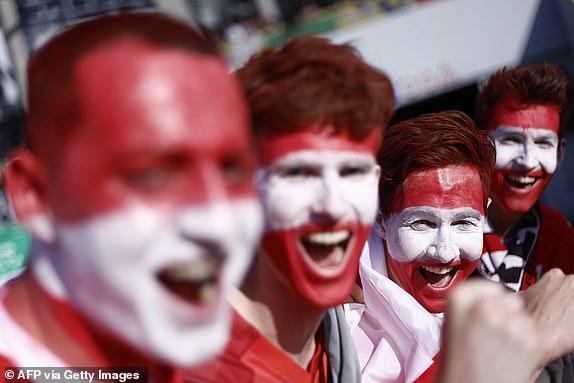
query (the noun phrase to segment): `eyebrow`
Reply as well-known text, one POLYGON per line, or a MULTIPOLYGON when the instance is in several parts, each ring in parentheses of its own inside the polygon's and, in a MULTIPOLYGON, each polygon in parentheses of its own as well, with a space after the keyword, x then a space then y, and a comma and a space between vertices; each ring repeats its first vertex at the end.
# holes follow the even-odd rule
POLYGON ((468 218, 468 217, 473 218, 479 220, 483 217, 482 216, 477 210, 470 208, 469 209, 461 211, 454 215, 453 219, 468 218))
MULTIPOLYGON (((411 210, 403 214, 401 218, 405 221, 416 218, 436 217, 435 212, 441 208, 425 207, 416 207, 416 210, 411 210)), ((457 212, 453 217, 453 219, 469 218, 473 218, 479 220, 483 217, 481 213, 475 209, 471 208, 456 208, 459 209, 464 209, 457 212)), ((412 207, 406 209, 414 209, 412 207)), ((447 210, 452 210, 450 209, 444 209, 447 210)))

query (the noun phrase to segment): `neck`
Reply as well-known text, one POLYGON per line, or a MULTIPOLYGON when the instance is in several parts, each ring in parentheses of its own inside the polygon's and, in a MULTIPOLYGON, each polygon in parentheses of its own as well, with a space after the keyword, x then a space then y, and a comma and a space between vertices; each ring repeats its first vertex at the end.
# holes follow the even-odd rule
POLYGON ((523 213, 516 213, 509 211, 499 204, 493 199, 488 209, 488 219, 497 234, 503 239, 510 235, 514 233, 520 221, 524 215, 523 213))
POLYGON ((323 318, 325 311, 313 306, 306 301, 292 288, 290 283, 276 268, 267 255, 260 254, 250 271, 242 287, 232 295, 231 302, 235 309, 252 325, 273 344, 287 354, 299 365, 303 368, 307 368, 315 350, 315 335, 323 318))

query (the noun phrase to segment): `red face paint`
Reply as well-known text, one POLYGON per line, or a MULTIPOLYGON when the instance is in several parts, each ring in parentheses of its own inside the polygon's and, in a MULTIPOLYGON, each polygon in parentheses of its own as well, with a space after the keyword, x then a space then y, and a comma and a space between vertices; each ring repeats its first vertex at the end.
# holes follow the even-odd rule
POLYGON ((418 206, 428 206, 446 209, 452 209, 460 207, 469 207, 478 211, 484 215, 482 186, 478 170, 474 167, 466 165, 452 165, 447 167, 421 170, 410 174, 396 190, 391 206, 391 213, 397 213, 409 207, 418 206))
POLYGON ((481 254, 482 246, 482 227, 484 219, 483 192, 478 169, 463 164, 444 168, 423 170, 410 174, 396 192, 390 215, 383 220, 385 247, 391 278, 431 313, 444 312, 447 296, 451 289, 466 279, 475 268, 481 254))
POLYGON ((359 141, 352 140, 345 131, 337 135, 331 134, 329 129, 324 129, 318 130, 314 127, 310 127, 308 130, 298 131, 283 135, 276 135, 262 139, 258 144, 258 151, 261 164, 266 166, 294 151, 309 150, 333 150, 348 151, 372 153, 376 153, 379 149, 381 136, 380 129, 373 129, 367 137, 359 141))
POLYGON ((356 276, 359 256, 370 231, 376 212, 378 174, 374 154, 378 145, 378 131, 372 134, 363 141, 353 141, 344 135, 333 135, 307 130, 301 132, 264 139, 259 146, 260 157, 264 166, 260 169, 259 187, 266 216, 267 229, 262 244, 265 253, 288 280, 301 297, 316 307, 327 308, 342 303, 350 293, 356 276))
POLYGON ((59 166, 53 178, 53 192, 50 197, 55 214, 60 221, 69 222, 85 219, 119 208, 133 201, 146 203, 170 210, 189 203, 206 203, 211 200, 252 196, 254 192, 251 179, 254 162, 250 149, 247 120, 244 102, 235 83, 229 79, 225 65, 217 59, 190 54, 184 51, 164 50, 130 42, 93 52, 78 63, 75 75, 75 98, 79 117, 59 123, 72 125, 72 131, 62 151, 59 166))
POLYGON ((491 182, 490 191, 493 198, 503 207, 510 212, 521 213, 527 212, 536 202, 549 182, 557 166, 558 150, 558 132, 560 121, 559 110, 553 106, 541 105, 529 105, 518 108, 512 101, 499 105, 496 109, 490 124, 489 135, 496 145, 497 158, 494 170, 491 174, 491 182))

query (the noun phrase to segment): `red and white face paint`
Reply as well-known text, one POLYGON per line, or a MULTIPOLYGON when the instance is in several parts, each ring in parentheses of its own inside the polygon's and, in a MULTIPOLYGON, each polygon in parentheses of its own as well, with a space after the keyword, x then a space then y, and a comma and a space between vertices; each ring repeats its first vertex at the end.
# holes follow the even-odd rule
POLYGON ((96 327, 110 332, 142 352, 172 364, 187 365, 203 361, 221 350, 226 343, 229 331, 229 308, 225 301, 226 292, 241 279, 251 259, 262 228, 262 216, 252 180, 254 161, 250 148, 246 110, 238 88, 220 60, 174 50, 156 48, 134 41, 127 40, 93 51, 79 62, 75 77, 75 94, 80 118, 65 123, 74 124, 74 129, 63 147, 58 168, 49 182, 48 200, 53 212, 32 217, 27 221, 36 242, 52 255, 32 263, 34 272, 51 293, 61 293, 96 327))
POLYGON ((509 109, 504 104, 495 111, 489 134, 496 147, 496 163, 492 176, 490 189, 492 197, 507 210, 516 213, 525 213, 534 205, 549 182, 557 167, 559 142, 558 131, 560 120, 559 110, 553 106, 537 105, 527 106, 521 109, 509 109))
POLYGON ((482 226, 484 222, 483 191, 478 170, 474 167, 463 165, 454 165, 443 168, 428 169, 415 172, 409 175, 397 189, 393 200, 391 214, 382 220, 383 238, 386 243, 387 260, 393 280, 409 293, 424 307, 431 313, 444 312, 447 295, 452 288, 467 278, 476 266, 481 255, 482 245, 482 226))
POLYGON ((262 166, 257 173, 258 185, 265 212, 266 230, 262 246, 264 251, 301 297, 316 307, 327 308, 341 303, 349 295, 356 276, 361 250, 367 238, 376 214, 378 169, 374 155, 378 147, 379 133, 377 129, 365 140, 357 142, 341 134, 331 135, 325 132, 315 133, 310 130, 264 139, 260 144, 262 166))

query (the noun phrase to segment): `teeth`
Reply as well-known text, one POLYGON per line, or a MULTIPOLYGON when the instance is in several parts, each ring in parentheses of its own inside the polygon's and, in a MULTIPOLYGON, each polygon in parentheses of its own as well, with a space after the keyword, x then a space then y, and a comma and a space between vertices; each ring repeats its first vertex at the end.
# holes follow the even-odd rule
POLYGON ((200 282, 214 278, 219 269, 221 263, 216 257, 195 262, 191 264, 183 266, 174 266, 165 271, 165 276, 175 282, 181 281, 182 282, 200 282))
POLYGON ((327 245, 335 245, 346 240, 350 237, 350 232, 347 230, 339 230, 341 231, 329 232, 325 232, 315 233, 311 234, 304 239, 312 244, 327 245))
POLYGON ((449 273, 454 268, 450 267, 433 267, 421 266, 423 269, 427 271, 435 274, 442 275, 449 273))
POLYGON ((530 184, 535 182, 536 180, 536 178, 535 177, 523 176, 519 176, 509 175, 508 178, 513 181, 516 182, 526 184, 530 184))
POLYGON ((216 292, 216 284, 214 283, 206 283, 200 287, 199 294, 199 300, 203 302, 207 302, 212 300, 215 298, 216 292))

